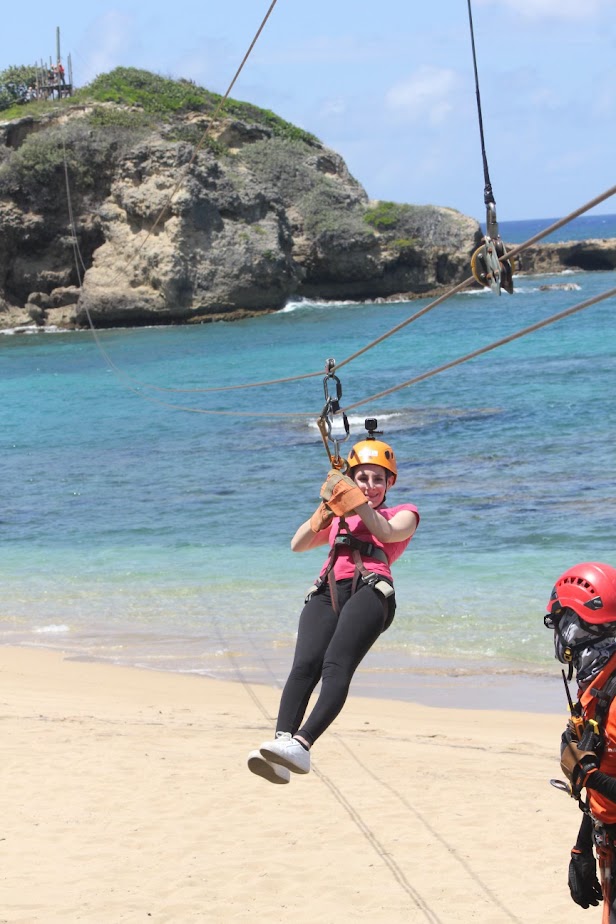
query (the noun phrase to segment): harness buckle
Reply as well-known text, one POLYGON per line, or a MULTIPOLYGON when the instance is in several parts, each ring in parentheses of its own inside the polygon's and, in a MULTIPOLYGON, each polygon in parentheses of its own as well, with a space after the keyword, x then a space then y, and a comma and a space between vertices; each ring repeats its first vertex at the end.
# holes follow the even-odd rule
POLYGON ((324 582, 319 576, 314 583, 308 590, 304 602, 305 604, 309 602, 316 593, 320 590, 324 583, 324 582))

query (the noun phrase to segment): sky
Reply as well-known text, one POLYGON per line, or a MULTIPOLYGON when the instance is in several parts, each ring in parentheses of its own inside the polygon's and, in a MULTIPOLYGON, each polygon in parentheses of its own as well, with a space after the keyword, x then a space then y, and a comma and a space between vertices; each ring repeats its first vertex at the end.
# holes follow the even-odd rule
MULTIPOLYGON (((257 104, 308 130, 344 157, 349 169, 371 198, 450 207, 484 221, 484 181, 467 0, 379 0, 278 0, 230 95, 257 104)), ((498 221, 563 217, 616 185, 616 0, 471 0, 487 158, 498 221)), ((64 0, 60 5, 31 0, 26 14, 19 4, 4 5, 0 68, 55 58, 57 26, 60 30, 62 59, 71 58, 74 85, 81 86, 119 65, 143 68, 174 78, 185 77, 210 90, 225 93, 271 5, 271 0, 122 0, 64 0)), ((592 212, 616 214, 616 199, 613 195, 592 212)))

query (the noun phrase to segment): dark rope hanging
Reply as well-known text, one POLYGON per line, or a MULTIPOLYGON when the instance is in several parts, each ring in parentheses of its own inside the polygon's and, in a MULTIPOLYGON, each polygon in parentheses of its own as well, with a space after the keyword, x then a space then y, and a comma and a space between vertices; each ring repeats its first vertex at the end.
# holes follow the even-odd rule
POLYGON ((489 172, 485 141, 475 42, 471 3, 471 0, 467 0, 476 95, 479 128, 484 177, 484 201, 486 208, 486 233, 483 244, 475 251, 471 260, 471 269, 476 281, 482 285, 491 288, 496 294, 500 294, 501 287, 513 295, 513 269, 511 261, 507 259, 507 252, 500 236, 496 214, 496 207, 489 172))

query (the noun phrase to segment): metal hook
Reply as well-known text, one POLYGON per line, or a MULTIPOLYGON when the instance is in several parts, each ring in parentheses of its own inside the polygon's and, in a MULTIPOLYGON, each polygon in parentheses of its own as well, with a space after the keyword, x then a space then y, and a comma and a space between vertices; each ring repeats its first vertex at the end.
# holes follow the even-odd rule
POLYGON ((317 422, 331 465, 338 470, 345 468, 345 463, 340 454, 339 444, 347 439, 351 435, 347 415, 342 411, 342 419, 345 432, 345 437, 332 437, 334 415, 340 412, 340 400, 342 396, 342 386, 338 377, 335 373, 335 359, 326 359, 326 374, 323 380, 323 384, 325 400, 325 405, 317 422), (335 398, 330 392, 331 383, 335 383, 335 398), (330 449, 328 442, 333 444, 333 453, 330 449))
POLYGON ((506 249, 500 237, 495 204, 493 200, 486 197, 486 233, 483 244, 475 251, 471 259, 471 268, 474 278, 483 286, 490 287, 495 294, 500 295, 502 286, 509 294, 513 294, 513 270, 511 261, 507 259, 506 249))

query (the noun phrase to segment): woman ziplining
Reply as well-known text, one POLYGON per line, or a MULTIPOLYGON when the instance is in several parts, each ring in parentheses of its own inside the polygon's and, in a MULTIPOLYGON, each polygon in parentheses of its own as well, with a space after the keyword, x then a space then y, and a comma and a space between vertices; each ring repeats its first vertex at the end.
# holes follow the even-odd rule
POLYGON ((266 742, 248 755, 248 766, 251 772, 273 783, 289 783, 291 772, 305 774, 310 771, 310 749, 343 709, 354 673, 365 656, 393 620, 396 606, 391 566, 405 551, 419 523, 419 512, 413 504, 405 503, 391 507, 386 505, 387 491, 394 486, 397 476, 396 456, 391 446, 377 438, 377 421, 369 418, 366 422, 367 437, 353 446, 346 463, 331 469, 320 491, 320 503, 310 518, 300 525, 291 541, 291 551, 302 552, 329 545, 330 552, 314 585, 310 588, 300 617, 293 664, 282 694, 274 739, 266 742), (321 689, 314 707, 305 719, 310 698, 320 680, 321 689), (347 467, 348 475, 340 470, 347 467))

